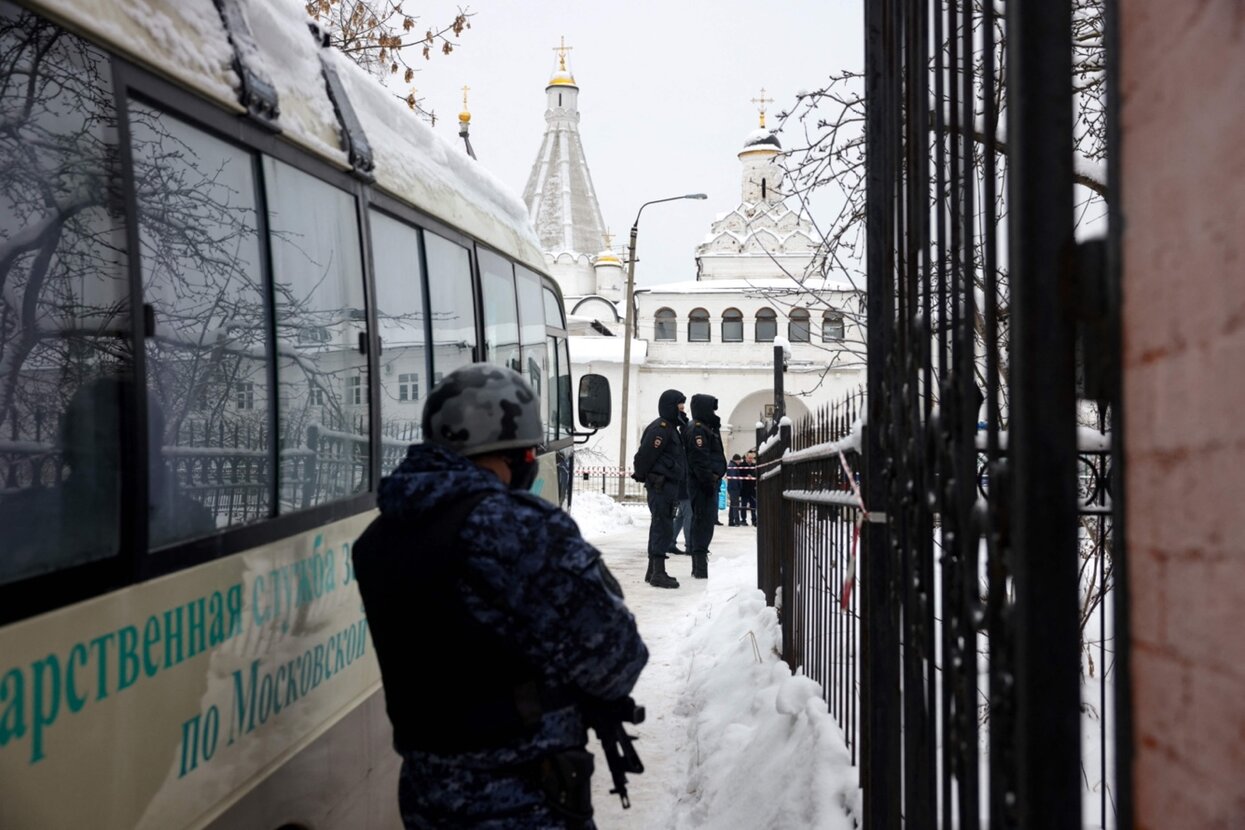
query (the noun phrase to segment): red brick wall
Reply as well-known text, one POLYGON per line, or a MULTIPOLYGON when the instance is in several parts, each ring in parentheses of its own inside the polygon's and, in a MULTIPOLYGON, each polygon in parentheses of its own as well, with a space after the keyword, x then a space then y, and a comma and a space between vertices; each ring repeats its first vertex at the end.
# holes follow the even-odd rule
POLYGON ((1245 828, 1245 0, 1120 0, 1122 123, 1125 444, 1136 754, 1135 789, 1138 826, 1146 828, 1245 828))

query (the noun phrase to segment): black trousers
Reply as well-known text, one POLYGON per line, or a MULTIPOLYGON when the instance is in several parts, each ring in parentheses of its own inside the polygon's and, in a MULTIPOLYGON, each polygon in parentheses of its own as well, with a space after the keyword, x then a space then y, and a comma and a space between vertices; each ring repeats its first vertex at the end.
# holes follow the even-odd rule
POLYGON ((673 519, 677 502, 677 493, 671 493, 672 488, 664 486, 657 488, 646 485, 648 507, 650 512, 650 523, 648 543, 648 556, 665 556, 674 543, 673 519))
POLYGON ((741 494, 739 515, 741 524, 747 524, 749 515, 751 523, 754 527, 757 523, 757 501, 755 493, 749 494, 741 494))
POLYGON ((694 482, 689 482, 689 490, 692 506, 692 541, 689 553, 707 553, 713 536, 717 517, 718 488, 705 488, 694 482))

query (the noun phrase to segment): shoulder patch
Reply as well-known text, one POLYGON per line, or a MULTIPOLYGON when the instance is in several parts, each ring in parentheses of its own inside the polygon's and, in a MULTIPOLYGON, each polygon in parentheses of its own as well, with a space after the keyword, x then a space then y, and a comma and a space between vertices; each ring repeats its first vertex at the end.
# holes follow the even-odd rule
POLYGON ((704 447, 704 439, 702 435, 697 435, 695 440, 697 447, 704 447))
POLYGON ((659 435, 654 438, 653 448, 658 448, 662 445, 663 441, 662 437, 659 435))

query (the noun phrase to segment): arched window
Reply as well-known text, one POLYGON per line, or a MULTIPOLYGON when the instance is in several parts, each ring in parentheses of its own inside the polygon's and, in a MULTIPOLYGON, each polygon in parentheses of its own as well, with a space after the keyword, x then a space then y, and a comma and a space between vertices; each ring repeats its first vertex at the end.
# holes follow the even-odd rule
POLYGON ((721 342, 743 342, 743 314, 737 309, 731 308, 723 311, 721 329, 721 342))
POLYGON ((689 313, 688 332, 688 342, 707 342, 711 341, 710 330, 710 320, 708 311, 702 308, 696 308, 689 313))
POLYGON ((674 311, 668 308, 662 308, 657 311, 654 316, 655 322, 655 340, 660 341, 677 341, 677 316, 674 311))
POLYGON ((831 342, 842 341, 844 338, 845 330, 844 319, 841 313, 836 311, 827 311, 823 314, 822 327, 822 336, 824 342, 831 342))
POLYGON ((777 334, 777 316, 774 310, 767 308, 762 308, 756 313, 755 330, 755 342, 773 342, 777 334))
POLYGON ((788 338, 790 342, 808 343, 811 339, 811 330, 810 315, 807 309, 799 308, 793 308, 789 315, 788 338))

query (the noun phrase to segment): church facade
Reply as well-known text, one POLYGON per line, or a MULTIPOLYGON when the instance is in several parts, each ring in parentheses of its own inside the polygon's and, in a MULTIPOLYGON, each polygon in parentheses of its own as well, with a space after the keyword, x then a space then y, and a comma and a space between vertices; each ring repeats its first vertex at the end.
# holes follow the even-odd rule
MULTIPOLYGON (((717 396, 728 457, 754 447, 757 424, 773 416, 775 345, 785 346, 785 412, 794 420, 864 385, 864 287, 829 269, 819 255, 819 242, 811 223, 785 203, 779 138, 765 128, 763 107, 758 128, 746 135, 737 156, 741 177, 740 200, 718 215, 694 252, 695 269, 688 280, 635 289, 630 312, 636 317, 631 351, 625 467, 644 427, 656 414, 658 397, 667 388, 717 396)), ((618 466, 626 306, 624 258, 610 249, 579 136, 578 89, 561 51, 557 70, 547 86, 546 133, 523 195, 551 270, 563 290, 570 319, 573 373, 594 372, 609 377, 615 398, 613 424, 589 440, 583 465, 618 466)))

